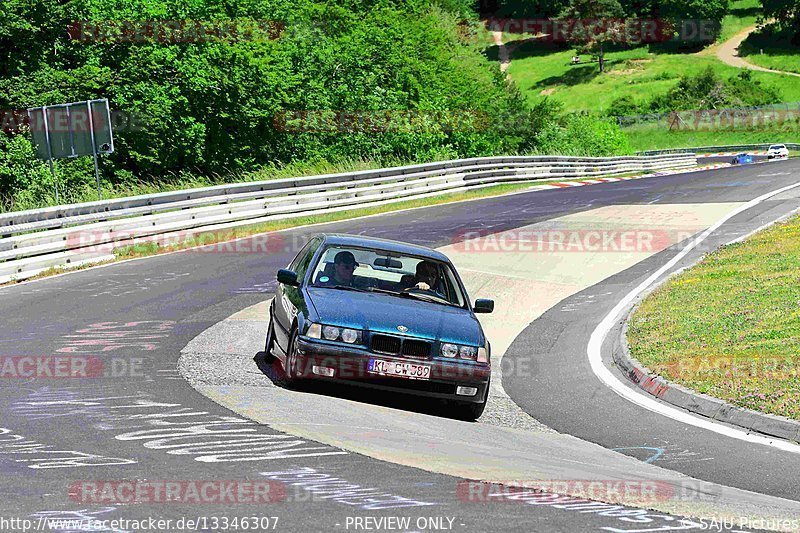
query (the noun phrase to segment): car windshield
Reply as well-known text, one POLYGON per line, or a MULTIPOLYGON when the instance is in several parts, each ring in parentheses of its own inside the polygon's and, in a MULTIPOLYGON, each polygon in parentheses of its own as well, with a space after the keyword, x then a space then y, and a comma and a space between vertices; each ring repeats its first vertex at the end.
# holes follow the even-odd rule
POLYGON ((466 300, 451 266, 441 261, 380 250, 341 246, 330 246, 324 250, 310 277, 310 286, 380 293, 395 297, 412 298, 441 304, 464 307, 466 300))
POLYGON ((780 150, 785 148, 785 146, 783 145, 773 145, 768 149, 773 150, 780 150))

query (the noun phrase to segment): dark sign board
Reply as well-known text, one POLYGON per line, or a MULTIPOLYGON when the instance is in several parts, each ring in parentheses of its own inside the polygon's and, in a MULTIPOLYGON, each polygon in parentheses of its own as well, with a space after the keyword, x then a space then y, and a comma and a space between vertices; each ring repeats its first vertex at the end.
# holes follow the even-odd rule
POLYGON ((104 153, 113 153, 113 141, 108 100, 103 99, 64 104, 29 109, 30 127, 38 157, 44 160, 74 157, 104 153))

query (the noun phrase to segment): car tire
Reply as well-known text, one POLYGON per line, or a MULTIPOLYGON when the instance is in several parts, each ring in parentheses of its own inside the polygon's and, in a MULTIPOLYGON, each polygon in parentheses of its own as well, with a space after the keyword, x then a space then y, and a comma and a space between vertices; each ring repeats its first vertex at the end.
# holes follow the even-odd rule
POLYGON ((299 361, 296 347, 298 334, 296 329, 292 334, 286 355, 286 360, 284 367, 284 371, 286 382, 288 385, 296 384, 302 377, 299 367, 299 361))
POLYGON ((264 357, 267 362, 272 361, 276 358, 272 353, 272 351, 275 341, 274 324, 272 319, 270 319, 265 340, 264 357))

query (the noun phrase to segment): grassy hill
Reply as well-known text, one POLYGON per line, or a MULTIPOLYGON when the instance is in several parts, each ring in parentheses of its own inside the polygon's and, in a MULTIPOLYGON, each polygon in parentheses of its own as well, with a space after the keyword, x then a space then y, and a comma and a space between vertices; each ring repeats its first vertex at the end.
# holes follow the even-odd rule
MULTIPOLYGON (((761 0, 739 0, 731 3, 730 13, 724 18, 720 41, 698 52, 680 52, 669 46, 659 44, 612 50, 606 54, 608 72, 601 74, 596 63, 569 64, 574 52, 572 48, 559 46, 511 34, 504 35, 510 54, 509 75, 532 106, 546 98, 559 102, 565 111, 585 111, 604 115, 615 99, 628 94, 637 102, 647 102, 675 86, 682 76, 697 75, 710 67, 724 79, 737 75, 742 70, 723 63, 716 55, 719 44, 756 23, 761 0)), ((795 127, 768 130, 740 131, 670 132, 663 129, 639 128, 627 131, 632 148, 639 150, 667 147, 783 141, 800 141, 800 134, 795 127)), ((800 79, 791 76, 752 71, 752 80, 778 89, 783 102, 800 102, 800 79)), ((770 55, 759 56, 760 64, 775 69, 800 71, 800 54, 793 54, 791 49, 772 47, 770 55)), ((488 46, 485 52, 490 59, 497 60, 499 54, 497 46, 488 46)), ((752 55, 747 60, 756 61, 752 55)))

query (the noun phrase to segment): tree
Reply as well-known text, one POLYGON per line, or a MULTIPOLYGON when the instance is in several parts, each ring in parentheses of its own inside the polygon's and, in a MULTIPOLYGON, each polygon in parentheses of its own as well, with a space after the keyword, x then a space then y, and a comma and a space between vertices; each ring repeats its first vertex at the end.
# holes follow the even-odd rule
MULTIPOLYGON (((671 22, 684 36, 688 41, 703 40, 713 41, 719 34, 723 17, 728 12, 729 0, 661 0, 655 10, 655 15, 659 18, 671 22), (693 25, 693 30, 689 28, 693 25)), ((779 3, 787 0, 774 0, 779 3)))
POLYGON ((624 11, 618 0, 570 0, 569 4, 561 13, 559 18, 570 26, 567 35, 568 41, 578 45, 582 51, 597 55, 600 72, 605 72, 604 48, 606 44, 620 40, 624 31, 624 25, 620 20, 624 15, 624 11))
POLYGON ((546 18, 556 16, 565 8, 568 0, 477 0, 475 3, 478 11, 481 16, 486 16, 502 18, 546 18))
POLYGON ((792 31, 795 37, 792 42, 800 43, 800 0, 762 0, 763 12, 763 16, 765 20, 775 19, 779 29, 792 31))

